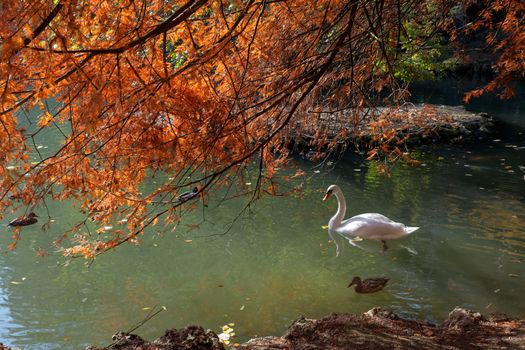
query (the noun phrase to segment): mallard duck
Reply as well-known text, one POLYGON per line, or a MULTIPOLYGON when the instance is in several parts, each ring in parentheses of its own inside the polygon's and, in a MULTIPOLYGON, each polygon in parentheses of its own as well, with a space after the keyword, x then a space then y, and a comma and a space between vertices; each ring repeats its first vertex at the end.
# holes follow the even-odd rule
POLYGON ((185 202, 197 196, 198 194, 198 188, 196 187, 195 186, 192 190, 192 191, 185 192, 178 196, 177 199, 178 202, 181 203, 185 202))
POLYGON ((350 286, 355 285, 355 291, 358 293, 371 293, 379 291, 383 289, 389 280, 388 278, 370 278, 363 280, 359 277, 355 276, 347 287, 352 287, 350 286))
POLYGON ((8 225, 11 226, 26 226, 34 224, 38 221, 37 218, 38 217, 35 213, 31 212, 26 216, 24 215, 18 217, 18 218, 12 220, 8 225))
POLYGON ((336 213, 330 220, 328 224, 328 229, 338 233, 350 239, 351 238, 359 237, 363 239, 380 240, 383 244, 383 249, 387 250, 386 240, 398 239, 408 235, 420 228, 418 227, 408 227, 401 223, 395 222, 382 214, 374 213, 367 213, 354 216, 346 220, 343 220, 346 210, 346 201, 342 191, 338 185, 331 185, 328 188, 322 201, 329 199, 332 195, 336 196, 338 203, 338 209, 336 213))

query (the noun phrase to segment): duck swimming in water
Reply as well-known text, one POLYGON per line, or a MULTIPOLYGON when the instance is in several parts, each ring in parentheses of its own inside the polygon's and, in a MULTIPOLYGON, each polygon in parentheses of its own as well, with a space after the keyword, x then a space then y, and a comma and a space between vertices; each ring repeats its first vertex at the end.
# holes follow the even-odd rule
POLYGON ((197 196, 198 194, 198 189, 199 188, 195 187, 191 190, 193 191, 188 191, 183 193, 177 197, 177 201, 180 203, 186 202, 187 201, 197 196))
POLYGON ((359 237, 363 239, 378 240, 382 241, 383 245, 383 250, 387 250, 386 240, 390 240, 402 238, 419 229, 419 227, 408 227, 401 223, 395 222, 382 214, 374 213, 368 213, 357 215, 343 221, 346 210, 346 201, 342 191, 338 185, 330 185, 325 194, 323 201, 328 200, 333 194, 337 198, 338 204, 338 209, 336 213, 330 220, 328 224, 328 229, 340 234, 349 239, 359 237))
POLYGON ((363 280, 359 277, 355 276, 347 287, 352 287, 350 286, 355 285, 355 291, 358 293, 371 293, 379 291, 383 289, 389 280, 388 278, 371 278, 363 280))
POLYGON ((34 224, 38 221, 37 217, 38 217, 35 213, 31 212, 27 215, 28 216, 23 215, 9 222, 9 226, 17 227, 20 226, 26 226, 34 224))

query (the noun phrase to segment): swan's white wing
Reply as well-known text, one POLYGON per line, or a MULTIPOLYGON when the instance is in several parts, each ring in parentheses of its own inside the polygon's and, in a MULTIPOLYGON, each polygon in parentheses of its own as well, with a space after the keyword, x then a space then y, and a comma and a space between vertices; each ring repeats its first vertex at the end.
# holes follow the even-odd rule
POLYGON ((355 216, 342 222, 341 226, 336 229, 337 232, 346 236, 354 237, 359 236, 365 239, 387 240, 399 238, 406 235, 405 229, 405 225, 393 221, 383 215, 375 213, 367 213, 355 216))
POLYGON ((344 221, 359 220, 363 220, 372 223, 376 222, 377 223, 386 223, 393 224, 397 223, 382 214, 376 213, 363 213, 365 214, 360 214, 352 217, 344 221))
POLYGON ((367 223, 366 221, 358 219, 354 219, 354 217, 341 222, 341 226, 340 226, 335 230, 337 233, 342 234, 348 237, 355 237, 359 235, 358 233, 364 228, 366 227, 367 223))

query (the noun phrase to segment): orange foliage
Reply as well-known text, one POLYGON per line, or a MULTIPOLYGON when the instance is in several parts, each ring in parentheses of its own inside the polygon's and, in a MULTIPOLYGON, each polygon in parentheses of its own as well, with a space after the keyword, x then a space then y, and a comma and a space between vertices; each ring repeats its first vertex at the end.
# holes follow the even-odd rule
MULTIPOLYGON (((477 97, 488 92, 495 92, 502 98, 509 98, 514 97, 515 93, 512 83, 517 80, 525 77, 525 2, 512 0, 481 0, 482 7, 475 21, 466 30, 467 34, 482 30, 485 34, 485 46, 473 54, 475 55, 484 50, 490 52, 494 57, 495 64, 492 68, 495 73, 495 78, 484 86, 465 94, 465 101, 469 102, 473 97, 477 97)), ((480 6, 479 1, 467 0, 465 6, 480 6)))
MULTIPOLYGON (((363 1, 322 0, 244 1, 227 0, 121 1, 103 0, 24 1, 2 1, 0 12, 0 211, 15 207, 17 198, 21 198, 25 206, 38 206, 47 195, 56 200, 76 199, 86 215, 86 220, 56 240, 68 247, 63 254, 90 258, 126 242, 137 242, 145 227, 156 224, 161 217, 172 223, 178 222, 177 206, 186 205, 179 199, 182 192, 197 186, 199 195, 205 194, 211 185, 226 185, 250 166, 253 156, 260 156, 260 179, 256 189, 275 194, 278 188, 271 181, 271 176, 288 155, 287 144, 306 126, 314 126, 313 146, 323 143, 336 147, 339 139, 348 137, 348 129, 341 127, 336 140, 325 140, 326 132, 315 129, 315 124, 331 111, 350 110, 356 111, 374 104, 395 101, 404 96, 391 68, 397 58, 402 25, 408 18, 430 16, 436 28, 446 22, 452 1, 381 0, 363 1), (54 129, 61 138, 60 147, 50 156, 28 157, 32 138, 44 129, 54 129), (125 230, 102 230, 94 237, 84 231, 90 219, 102 226, 121 220, 125 230), (160 178, 152 191, 143 193, 140 186, 146 178, 160 173, 167 174, 166 179, 160 178), (378 61, 386 62, 386 69, 378 69, 378 61), (51 107, 46 103, 52 99, 59 103, 51 107), (41 114, 26 113, 34 108, 41 114), (22 128, 22 119, 31 124, 22 128)), ((518 71, 523 63, 504 53, 508 49, 518 51, 525 41, 522 32, 512 34, 511 27, 522 23, 514 12, 500 27, 509 36, 502 42, 500 66, 508 72, 518 71)), ((336 123, 342 125, 359 123, 361 114, 352 112, 336 123)), ((380 137, 392 141, 395 134, 383 128, 380 137)))

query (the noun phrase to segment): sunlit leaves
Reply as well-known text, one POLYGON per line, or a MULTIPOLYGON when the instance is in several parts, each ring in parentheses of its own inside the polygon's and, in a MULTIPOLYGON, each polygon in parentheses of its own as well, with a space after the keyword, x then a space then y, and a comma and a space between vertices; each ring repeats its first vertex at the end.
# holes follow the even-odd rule
MULTIPOLYGON (((403 139, 386 116, 372 120, 365 114, 375 106, 398 102, 406 96, 399 78, 408 79, 434 69, 441 56, 439 32, 453 2, 445 1, 262 1, 103 1, 4 2, 0 9, 0 154, 0 212, 22 205, 33 207, 43 204, 43 199, 75 200, 86 218, 57 240, 65 255, 92 258, 123 243, 137 243, 147 227, 165 224, 176 227, 182 217, 181 206, 189 210, 196 205, 177 201, 177 197, 197 185, 203 201, 210 189, 231 186, 236 180, 256 197, 260 193, 277 194, 280 190, 271 177, 288 161, 290 146, 304 141, 317 155, 345 149, 347 139, 364 131, 372 134, 370 159, 388 154, 399 158, 403 139), (60 136, 60 147, 47 155, 29 153, 35 138, 51 130, 60 136), (251 167, 258 169, 256 178, 244 181, 242 173, 251 167), (158 181, 152 191, 144 191, 142 184, 152 176, 158 181), (51 99, 58 101, 54 108, 45 103, 51 99)), ((494 32, 490 37, 501 54, 497 69, 506 75, 478 93, 496 88, 520 70, 523 37, 522 22, 513 8, 500 24, 506 36, 502 41, 494 32)), ((493 2, 494 10, 505 8, 506 1, 493 2)), ((299 172, 289 178, 305 175, 299 172)))
POLYGON ((38 126, 42 127, 46 127, 47 125, 53 121, 54 117, 49 112, 45 112, 39 119, 38 122, 38 126))
MULTIPOLYGON (((525 22, 523 14, 525 10, 525 3, 521 1, 503 0, 486 1, 472 24, 464 29, 467 38, 481 31, 485 36, 485 45, 482 51, 488 51, 494 63, 493 70, 495 74, 495 78, 481 88, 475 89, 464 96, 467 103, 473 98, 488 92, 497 92, 501 98, 510 98, 514 96, 515 92, 512 84, 514 80, 525 77, 525 68, 524 64, 525 54, 525 22)), ((465 7, 477 5, 473 2, 466 1, 465 7)))

